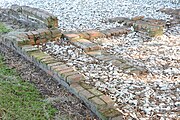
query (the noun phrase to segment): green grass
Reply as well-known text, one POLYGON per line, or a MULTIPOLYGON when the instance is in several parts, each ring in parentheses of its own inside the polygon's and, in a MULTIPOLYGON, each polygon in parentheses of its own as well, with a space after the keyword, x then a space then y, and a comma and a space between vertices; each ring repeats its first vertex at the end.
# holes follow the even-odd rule
POLYGON ((6 28, 6 26, 2 23, 0 21, 0 33, 5 33, 10 32, 10 30, 6 28))
POLYGON ((50 105, 49 103, 45 102, 44 98, 40 95, 39 91, 36 89, 34 85, 29 83, 22 80, 15 71, 15 70, 10 69, 3 63, 3 59, 0 55, 0 120, 49 120, 53 119, 57 110, 50 105))

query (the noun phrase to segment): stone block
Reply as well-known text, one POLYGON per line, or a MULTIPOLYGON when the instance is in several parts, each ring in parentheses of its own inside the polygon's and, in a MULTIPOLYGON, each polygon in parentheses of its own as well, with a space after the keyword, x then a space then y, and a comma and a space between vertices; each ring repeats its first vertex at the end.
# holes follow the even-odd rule
POLYGON ((63 65, 52 66, 52 68, 51 66, 52 70, 56 71, 56 72, 68 69, 70 68, 68 66, 63 64, 63 65))
POLYGON ((86 31, 87 33, 90 37, 89 41, 90 40, 94 40, 93 39, 105 37, 106 36, 102 33, 98 31, 94 30, 89 30, 91 31, 86 31))
POLYGON ((90 39, 90 35, 89 34, 85 32, 82 32, 77 34, 81 37, 79 38, 90 39))
POLYGON ((105 37, 111 37, 112 36, 110 30, 109 29, 105 30, 99 31, 105 35, 105 37))
POLYGON ((75 74, 67 76, 66 80, 68 84, 77 83, 81 81, 85 80, 84 76, 80 74, 75 74))
POLYGON ((118 29, 114 28, 112 29, 110 29, 109 32, 111 35, 112 36, 118 36, 119 34, 119 33, 118 29))
POLYGON ((134 21, 142 20, 144 17, 145 16, 137 16, 130 19, 134 21))
POLYGON ((44 62, 54 60, 56 60, 52 57, 46 57, 44 58, 43 58, 39 61, 44 62))
POLYGON ((40 50, 38 48, 30 45, 25 45, 27 46, 23 46, 21 47, 22 51, 28 52, 32 52, 40 50))
POLYGON ((62 65, 64 63, 60 62, 55 62, 57 63, 48 64, 49 69, 50 69, 54 66, 62 65))
POLYGON ((61 75, 61 71, 59 71, 58 74, 59 76, 65 78, 63 79, 67 81, 67 77, 73 75, 80 74, 76 71, 67 72, 62 74, 61 75))
POLYGON ((78 83, 85 89, 92 89, 94 87, 86 83, 82 82, 78 83))
POLYGON ((58 62, 54 59, 49 59, 51 60, 43 61, 43 63, 45 63, 46 65, 58 62))
POLYGON ((103 93, 95 88, 90 89, 87 91, 89 91, 96 96, 100 96, 104 94, 103 93))
POLYGON ((159 26, 155 27, 157 26, 152 26, 148 28, 147 31, 149 35, 149 36, 154 37, 158 36, 163 35, 163 28, 161 27, 157 27, 159 26))
POLYGON ((135 30, 136 31, 146 31, 146 30, 149 26, 150 25, 146 22, 142 21, 138 21, 135 23, 133 23, 133 27, 135 30))
POLYGON ((124 60, 119 59, 115 59, 108 62, 112 63, 112 65, 116 66, 120 66, 121 64, 127 62, 124 60))
POLYGON ((74 72, 74 69, 70 67, 69 68, 59 71, 59 72, 62 76, 66 76, 67 73, 74 72))
POLYGON ((31 43, 34 44, 36 43, 34 42, 32 43, 29 39, 25 39, 21 38, 22 39, 19 38, 17 39, 16 40, 18 44, 18 46, 30 45, 31 43))
POLYGON ((64 34, 64 37, 70 40, 75 39, 79 39, 81 37, 77 34, 75 34, 71 33, 73 34, 70 33, 68 34, 64 34))
POLYGON ((133 68, 126 69, 124 72, 128 74, 135 74, 139 76, 140 75, 145 75, 149 72, 145 69, 143 68, 131 67, 133 68))
POLYGON ((79 47, 83 49, 87 52, 96 50, 100 50, 102 48, 100 46, 96 44, 91 42, 91 41, 84 39, 78 39, 76 40, 78 41, 73 43, 76 44, 78 46, 79 44, 79 47), (78 43, 77 44, 77 42, 78 42, 78 43))
POLYGON ((72 89, 72 92, 76 94, 77 96, 79 92, 84 90, 84 88, 77 83, 74 83, 70 85, 70 89, 72 89))
POLYGON ((109 120, 124 120, 124 118, 122 114, 120 114, 120 115, 112 118, 109 120))
POLYGON ((93 97, 88 100, 93 104, 94 108, 93 107, 94 111, 96 108, 96 110, 106 108, 106 106, 107 106, 105 102, 98 97, 93 97))
POLYGON ((129 27, 133 26, 134 22, 135 21, 127 21, 126 20, 125 25, 129 27))
POLYGON ((34 57, 38 60, 40 60, 48 56, 48 57, 50 56, 42 52, 38 51, 34 52, 29 52, 28 54, 34 57))
POLYGON ((94 97, 94 95, 88 91, 84 89, 80 91, 79 90, 79 94, 80 98, 86 101, 89 99, 94 97))
POLYGON ((104 54, 100 56, 96 56, 97 59, 107 62, 112 60, 116 59, 116 57, 112 55, 106 55, 104 54))
POLYGON ((127 20, 129 20, 129 18, 123 17, 117 17, 109 19, 108 18, 108 22, 112 23, 115 22, 121 23, 127 20))
POLYGON ((114 108, 102 108, 104 109, 99 110, 101 115, 105 117, 104 118, 110 119, 118 117, 118 116, 123 115, 121 113, 114 108))
POLYGON ((115 103, 111 98, 112 97, 105 95, 100 96, 98 97, 103 100, 107 105, 107 107, 113 107, 115 103))
POLYGON ((86 54, 90 55, 94 57, 102 55, 102 51, 104 50, 97 50, 95 51, 90 51, 86 52, 86 54))
POLYGON ((129 64, 125 63, 123 63, 118 66, 116 67, 119 67, 121 70, 126 71, 128 69, 133 68, 133 66, 129 64))
POLYGON ((52 38, 58 37, 61 38, 62 34, 58 29, 52 29, 50 30, 51 32, 52 38))

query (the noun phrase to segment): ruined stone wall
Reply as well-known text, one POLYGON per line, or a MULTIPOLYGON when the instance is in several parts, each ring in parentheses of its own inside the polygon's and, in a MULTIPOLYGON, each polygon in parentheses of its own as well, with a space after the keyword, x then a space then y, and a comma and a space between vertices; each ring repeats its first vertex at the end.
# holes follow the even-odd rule
POLYGON ((28 6, 24 6, 12 5, 10 9, 1 9, 0 12, 0 20, 3 21, 7 22, 8 21, 13 23, 14 24, 19 25, 23 27, 30 27, 35 29, 42 28, 57 28, 58 26, 58 21, 57 17, 52 14, 45 11, 37 8, 33 8, 28 6))

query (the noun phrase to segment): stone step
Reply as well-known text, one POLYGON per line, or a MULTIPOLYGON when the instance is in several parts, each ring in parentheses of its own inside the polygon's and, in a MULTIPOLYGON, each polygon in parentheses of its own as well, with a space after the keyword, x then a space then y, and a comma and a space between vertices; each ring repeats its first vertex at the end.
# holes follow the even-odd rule
POLYGON ((101 50, 101 47, 100 46, 96 44, 91 42, 91 41, 84 39, 77 39, 69 41, 76 46, 81 48, 82 49, 86 52, 94 51, 99 50, 101 50))

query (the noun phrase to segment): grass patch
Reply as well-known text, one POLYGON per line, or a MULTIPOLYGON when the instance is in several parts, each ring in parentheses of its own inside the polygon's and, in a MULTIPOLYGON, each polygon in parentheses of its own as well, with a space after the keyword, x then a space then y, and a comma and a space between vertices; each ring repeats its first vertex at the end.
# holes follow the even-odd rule
POLYGON ((10 32, 10 29, 7 29, 5 25, 4 24, 0 22, 0 33, 5 33, 10 32))
POLYGON ((57 111, 56 109, 52 107, 49 103, 45 102, 43 97, 41 96, 39 92, 35 87, 34 85, 29 83, 30 82, 25 82, 19 77, 15 71, 15 70, 10 69, 3 63, 3 59, 0 55, 0 120, 41 120, 54 119, 55 114, 57 111))

